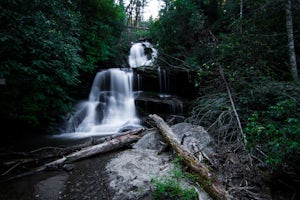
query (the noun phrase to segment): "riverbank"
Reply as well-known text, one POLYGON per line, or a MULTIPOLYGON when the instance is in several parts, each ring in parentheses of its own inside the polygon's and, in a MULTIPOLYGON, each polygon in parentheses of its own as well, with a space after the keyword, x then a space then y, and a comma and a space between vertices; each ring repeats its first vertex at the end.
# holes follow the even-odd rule
MULTIPOLYGON (((152 199, 151 193, 155 190, 151 180, 160 177, 171 177, 174 170, 173 166, 176 156, 170 147, 165 147, 165 142, 160 135, 155 129, 146 130, 142 133, 143 137, 136 143, 108 153, 96 155, 89 158, 72 163, 62 168, 54 168, 38 173, 11 181, 1 183, 0 192, 0 199, 52 199, 112 199, 116 200, 127 199, 152 199)), ((205 163, 226 189, 229 195, 230 199, 269 199, 288 199, 297 193, 282 191, 278 189, 274 192, 266 182, 263 175, 256 164, 250 165, 247 153, 242 151, 230 152, 224 147, 216 146, 213 140, 203 128, 186 123, 179 123, 171 127, 177 136, 181 138, 182 143, 194 153, 198 152, 196 147, 205 153, 206 158, 198 158, 205 163)), ((203 199, 210 199, 202 190, 198 195, 204 195, 203 199)), ((188 172, 188 168, 183 164, 184 174, 188 172)), ((200 186, 194 183, 192 186, 200 190, 200 186)))

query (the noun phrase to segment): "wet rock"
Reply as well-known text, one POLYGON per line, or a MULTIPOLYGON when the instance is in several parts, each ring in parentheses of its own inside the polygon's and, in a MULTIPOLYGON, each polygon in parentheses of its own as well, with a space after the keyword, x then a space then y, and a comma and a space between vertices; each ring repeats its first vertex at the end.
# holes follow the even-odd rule
POLYGON ((74 170, 75 166, 74 164, 64 164, 63 167, 63 169, 67 171, 68 172, 72 172, 70 171, 74 170))
POLYGON ((164 145, 164 141, 162 137, 157 130, 149 130, 138 142, 133 145, 133 148, 136 149, 146 149, 155 150, 159 150, 163 148, 165 144, 164 145))
POLYGON ((160 114, 161 115, 168 114, 177 115, 181 115, 183 114, 184 104, 183 100, 176 96, 160 97, 159 94, 154 93, 150 93, 144 92, 139 95, 135 100, 135 104, 137 108, 140 117, 141 116, 146 116, 152 113, 160 114))
POLYGON ((166 71, 166 79, 165 81, 168 83, 168 93, 175 95, 193 99, 197 96, 197 88, 195 87, 194 80, 197 75, 197 72, 193 70, 183 70, 177 69, 179 70, 172 68, 173 69, 168 69, 168 67, 158 66, 155 66, 151 67, 139 67, 134 69, 135 73, 140 75, 142 80, 141 82, 141 86, 139 89, 142 91, 152 92, 156 92, 156 93, 160 91, 159 74, 159 68, 166 71))
POLYGON ((172 167, 171 158, 171 154, 165 154, 157 155, 157 151, 151 150, 146 150, 135 149, 131 150, 128 150, 121 153, 107 164, 106 169, 108 173, 110 182, 110 187, 115 191, 115 195, 112 200, 141 199, 151 199, 151 191, 152 187, 151 180, 156 177, 169 175, 168 174, 172 167))

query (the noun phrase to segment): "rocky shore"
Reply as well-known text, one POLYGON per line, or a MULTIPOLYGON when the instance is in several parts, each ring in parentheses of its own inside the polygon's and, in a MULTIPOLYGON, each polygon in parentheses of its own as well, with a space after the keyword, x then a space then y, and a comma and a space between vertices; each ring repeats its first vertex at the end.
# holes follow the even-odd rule
MULTIPOLYGON (((174 169, 174 160, 176 156, 173 151, 166 143, 160 134, 157 129, 148 129, 142 133, 143 137, 137 142, 125 148, 120 149, 107 153, 98 155, 69 164, 68 168, 51 170, 46 171, 5 183, 1 183, 0 192, 0 199, 50 199, 101 199, 105 200, 110 199, 114 200, 147 199, 151 200, 154 189, 152 179, 158 179, 168 178, 174 169)), ((259 175, 254 169, 242 169, 243 163, 241 160, 243 156, 233 153, 218 153, 218 149, 212 137, 207 133, 203 127, 193 125, 186 123, 181 123, 171 126, 171 127, 178 140, 196 156, 200 160, 208 165, 230 193, 229 196, 233 199, 251 199, 251 195, 246 193, 247 188, 243 191, 236 185, 248 180, 249 187, 254 194, 261 199, 271 199, 265 191, 261 176, 253 177, 255 175, 259 175)), ((211 199, 207 193, 201 189, 201 186, 187 180, 182 177, 179 181, 182 187, 191 187, 196 189, 200 200, 211 199)))

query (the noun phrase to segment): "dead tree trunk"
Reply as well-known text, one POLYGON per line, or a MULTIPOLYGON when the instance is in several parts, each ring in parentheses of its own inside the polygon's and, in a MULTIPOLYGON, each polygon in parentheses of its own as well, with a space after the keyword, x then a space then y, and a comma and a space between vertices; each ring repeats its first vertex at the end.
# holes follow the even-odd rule
MULTIPOLYGON (((134 130, 133 133, 130 133, 112 138, 112 139, 102 143, 91 146, 86 147, 74 152, 67 155, 61 158, 45 164, 28 172, 23 173, 0 181, 1 182, 7 181, 19 178, 37 173, 43 171, 48 170, 46 169, 60 168, 65 164, 67 164, 93 156, 101 153, 105 153, 110 151, 124 147, 132 143, 137 141, 142 136, 138 135, 136 130, 134 130)), ((139 129, 139 133, 140 132, 144 129, 139 129)))
POLYGON ((228 84, 225 77, 224 72, 221 66, 219 66, 219 70, 222 80, 223 80, 226 87, 227 92, 231 103, 232 108, 236 117, 237 123, 238 123, 238 127, 239 127, 243 143, 244 144, 243 147, 245 150, 245 146, 247 145, 247 139, 245 134, 244 134, 240 119, 240 118, 237 112, 235 104, 233 100, 231 92, 228 84))
POLYGON ((204 164, 200 163, 198 159, 184 146, 180 144, 173 132, 170 128, 164 121, 162 118, 157 115, 153 114, 155 115, 149 115, 150 118, 154 121, 157 128, 158 128, 166 142, 170 144, 170 145, 174 150, 178 156, 182 157, 185 164, 190 167, 191 170, 199 177, 199 181, 201 182, 204 189, 212 198, 217 199, 223 200, 228 199, 227 194, 220 182, 213 176, 212 175, 209 170, 204 164))
POLYGON ((285 10, 286 12, 286 26, 288 39, 288 43, 290 62, 291 72, 293 79, 295 82, 298 81, 298 72, 295 49, 294 37, 293 26, 292 7, 292 1, 290 0, 286 0, 285 10))

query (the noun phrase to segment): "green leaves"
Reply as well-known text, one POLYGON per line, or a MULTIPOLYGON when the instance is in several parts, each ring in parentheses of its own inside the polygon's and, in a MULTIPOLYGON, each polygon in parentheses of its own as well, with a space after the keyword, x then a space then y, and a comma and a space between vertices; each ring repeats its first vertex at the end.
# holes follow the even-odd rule
POLYGON ((300 148, 300 117, 298 111, 297 102, 293 99, 286 99, 277 103, 273 106, 269 106, 268 110, 260 113, 262 114, 254 114, 248 119, 248 123, 245 129, 249 143, 249 148, 255 151, 258 147, 266 154, 265 159, 266 164, 273 168, 277 168, 286 163, 292 163, 300 160, 300 156, 299 152, 300 148))
POLYGON ((69 101, 68 96, 68 88, 75 85, 79 82, 78 78, 78 74, 82 61, 79 52, 81 50, 78 38, 79 30, 78 15, 74 10, 67 2, 59 0, 51 1, 35 1, 17 0, 12 4, 1 2, 1 8, 3 11, 0 15, 1 20, 0 63, 2 75, 1 76, 5 77, 8 83, 1 94, 0 99, 1 105, 5 105, 9 103, 9 107, 1 107, 1 116, 7 119, 18 120, 29 126, 38 127, 52 118, 57 118, 64 110, 65 105, 61 104, 54 107, 57 101, 65 102, 69 101), (10 100, 6 104, 7 99, 10 100), (15 109, 11 110, 12 106, 15 109))
POLYGON ((123 10, 114 4, 113 0, 93 0, 76 2, 59 0, 45 1, 15 0, 7 0, 0 3, 1 10, 0 17, 1 26, 0 37, 0 78, 5 78, 7 81, 6 87, 1 88, 0 101, 0 113, 1 119, 6 120, 21 121, 22 123, 35 128, 40 127, 44 129, 49 129, 48 125, 54 125, 59 122, 61 116, 67 112, 71 101, 70 95, 78 93, 75 88, 81 81, 79 76, 84 71, 90 74, 98 70, 100 62, 109 60, 114 54, 116 43, 122 29, 122 25, 124 17, 123 10))
POLYGON ((82 27, 80 40, 81 40, 84 62, 84 66, 83 70, 92 72, 98 70, 100 64, 114 57, 118 53, 116 50, 116 45, 124 26, 123 20, 124 22, 125 16, 122 7, 115 5, 112 0, 81 0, 78 4, 78 8, 81 13, 81 27, 82 27))
POLYGON ((152 179, 151 181, 154 186, 155 189, 152 194, 153 199, 158 200, 171 199, 190 200, 194 200, 198 199, 198 195, 196 190, 192 187, 183 187, 183 183, 182 185, 181 180, 183 177, 187 181, 191 180, 193 181, 197 181, 197 177, 196 177, 191 174, 187 174, 186 178, 185 175, 181 168, 180 163, 182 160, 182 158, 178 157, 171 162, 175 165, 174 166, 172 172, 169 177, 164 177, 152 179))
POLYGON ((179 58, 184 58, 189 53, 193 53, 192 49, 194 48, 198 41, 198 37, 205 26, 205 17, 202 8, 197 5, 194 1, 190 0, 179 0, 170 2, 166 8, 161 11, 162 16, 156 21, 151 28, 152 37, 159 43, 159 46, 163 52, 179 58))

